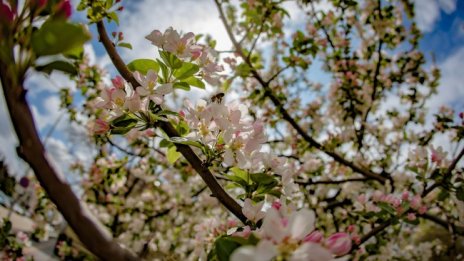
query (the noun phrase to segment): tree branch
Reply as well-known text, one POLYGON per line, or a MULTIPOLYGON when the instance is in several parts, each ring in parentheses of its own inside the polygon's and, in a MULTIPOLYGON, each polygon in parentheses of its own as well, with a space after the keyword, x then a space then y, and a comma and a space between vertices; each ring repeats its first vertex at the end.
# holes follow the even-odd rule
MULTIPOLYGON (((458 155, 453 161, 448 168, 446 172, 443 176, 443 179, 441 180, 446 180, 452 173, 452 172, 455 168, 461 159, 464 155, 464 146, 458 155)), ((422 196, 423 198, 436 188, 441 185, 442 182, 436 182, 433 184, 428 188, 423 191, 422 196)))
MULTIPOLYGON (((136 256, 128 250, 121 247, 111 236, 106 229, 99 224, 86 207, 73 192, 69 184, 64 181, 61 174, 52 164, 38 134, 31 111, 26 100, 26 91, 22 85, 23 79, 15 79, 15 74, 11 72, 12 65, 4 63, 0 60, 0 75, 3 90, 10 116, 12 122, 20 144, 17 148, 18 155, 30 165, 42 187, 78 237, 81 242, 86 246, 88 250, 103 260, 138 260, 136 256)), ((11 57, 13 61, 13 53, 11 57)))
POLYGON ((303 129, 291 116, 280 101, 273 93, 269 85, 254 68, 252 63, 244 53, 240 45, 235 38, 231 28, 228 23, 221 5, 218 0, 214 0, 217 6, 220 16, 228 35, 236 50, 237 54, 242 57, 249 67, 254 78, 258 81, 265 91, 264 95, 268 97, 281 114, 283 119, 288 122, 309 145, 319 150, 332 157, 336 161, 367 177, 372 178, 382 183, 386 182, 388 178, 358 166, 351 161, 347 160, 337 153, 329 150, 306 133, 303 129))
MULTIPOLYGON (((191 165, 201 177, 210 189, 212 191, 212 195, 218 199, 225 207, 244 223, 245 223, 247 219, 243 214, 240 205, 229 195, 225 191, 208 168, 203 165, 201 160, 189 146, 181 144, 175 144, 177 149, 191 165)), ((102 21, 97 22, 97 28, 100 39, 112 61, 114 65, 123 78, 130 83, 135 88, 140 85, 129 70, 117 52, 113 44, 108 36, 104 25, 102 21)), ((180 137, 180 135, 174 127, 169 122, 159 121, 158 124, 161 129, 170 137, 180 137)))
POLYGON ((326 184, 340 184, 348 182, 364 182, 372 179, 370 178, 350 178, 352 179, 336 180, 322 180, 316 181, 310 180, 306 181, 302 180, 296 180, 295 183, 301 185, 307 185, 326 184))

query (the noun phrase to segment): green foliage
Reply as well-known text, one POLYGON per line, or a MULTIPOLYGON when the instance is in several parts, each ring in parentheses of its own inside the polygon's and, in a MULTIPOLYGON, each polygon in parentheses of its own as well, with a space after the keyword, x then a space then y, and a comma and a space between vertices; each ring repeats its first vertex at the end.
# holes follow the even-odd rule
POLYGON ((72 64, 68 62, 64 61, 54 61, 47 64, 39 66, 36 66, 36 70, 42 72, 49 74, 53 71, 59 71, 72 75, 77 75, 77 68, 72 64))
POLYGON ((175 146, 171 146, 168 150, 166 156, 169 163, 173 164, 180 158, 182 154, 177 151, 175 146))
POLYGON ((76 48, 80 47, 91 38, 90 33, 81 25, 75 24, 61 20, 51 20, 49 19, 36 31, 32 35, 32 49, 37 56, 42 56, 59 54, 74 50, 76 48))
POLYGON ((160 67, 159 63, 151 59, 137 59, 135 60, 134 60, 128 64, 127 65, 128 69, 134 72, 137 71, 143 74, 146 74, 149 70, 153 70, 156 72, 158 72, 160 68, 160 67))
POLYGON ((119 135, 125 134, 135 127, 138 121, 138 120, 134 118, 129 114, 125 114, 115 119, 111 122, 111 133, 114 134, 121 134, 119 135))

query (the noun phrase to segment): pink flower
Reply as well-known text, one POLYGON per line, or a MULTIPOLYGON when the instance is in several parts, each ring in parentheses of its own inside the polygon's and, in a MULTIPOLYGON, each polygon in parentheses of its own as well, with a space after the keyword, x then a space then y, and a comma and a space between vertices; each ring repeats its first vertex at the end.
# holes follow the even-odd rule
POLYGON ((242 213, 246 216, 248 220, 255 222, 259 221, 261 219, 265 216, 265 212, 261 211, 262 208, 264 204, 264 201, 261 202, 255 205, 253 203, 251 199, 247 198, 246 200, 245 198, 244 206, 242 209, 242 213))
POLYGON ((325 243, 326 245, 333 254, 337 256, 341 256, 347 254, 351 249, 352 245, 352 241, 350 237, 347 233, 341 232, 339 232, 332 235, 327 239, 325 243))
POLYGON ((322 241, 323 237, 323 233, 321 232, 316 230, 306 236, 303 240, 304 242, 308 242, 319 243, 322 241))
POLYGON ((409 192, 408 191, 404 191, 402 194, 402 200, 406 201, 409 200, 409 192))
POLYGON ((5 21, 8 23, 9 23, 13 20, 15 16, 15 12, 13 12, 9 6, 3 3, 3 2, 4 1, 0 2, 0 21, 5 21))
POLYGON ((412 209, 417 210, 421 205, 421 199, 420 195, 415 195, 411 200, 410 205, 412 209))
POLYGON ((120 76, 119 75, 114 78, 110 80, 112 81, 114 87, 118 89, 124 89, 124 79, 120 76))
POLYGON ((97 134, 103 134, 109 131, 110 127, 108 123, 105 121, 101 119, 97 119, 95 122, 94 129, 94 133, 97 134))
POLYGON ((407 218, 409 221, 414 221, 416 219, 416 215, 413 213, 408 213, 407 218))
POLYGON ((71 4, 69 0, 64 0, 58 4, 58 8, 57 13, 58 15, 62 15, 67 18, 69 18, 72 14, 72 8, 71 4))
POLYGON ((421 214, 421 215, 426 213, 427 211, 427 207, 423 205, 418 209, 418 213, 421 214))

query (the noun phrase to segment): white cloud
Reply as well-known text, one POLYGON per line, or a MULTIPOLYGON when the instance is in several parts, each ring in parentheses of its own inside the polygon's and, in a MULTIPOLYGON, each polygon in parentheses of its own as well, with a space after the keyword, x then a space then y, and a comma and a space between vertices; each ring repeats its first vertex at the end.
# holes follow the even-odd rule
POLYGON ((440 17, 440 9, 449 14, 455 11, 456 5, 457 0, 415 0, 415 12, 416 14, 415 19, 420 29, 425 32, 429 32, 433 30, 435 23, 440 17))
POLYGON ((166 0, 156 1, 142 0, 133 5, 134 10, 126 9, 120 16, 121 25, 120 30, 124 32, 125 39, 132 44, 134 50, 124 50, 122 54, 124 58, 129 59, 152 57, 155 56, 155 48, 144 37, 152 31, 156 29, 163 31, 170 26, 179 31, 186 32, 192 32, 196 34, 211 34, 217 41, 216 49, 221 50, 225 50, 230 49, 231 44, 224 28, 219 18, 219 14, 213 1, 205 0, 194 1, 196 0, 173 1, 166 0))
POLYGON ((444 105, 449 106, 458 105, 460 104, 461 108, 457 108, 462 110, 464 106, 462 102, 464 99, 464 85, 462 79, 462 68, 464 68, 464 47, 462 47, 455 52, 448 55, 448 58, 438 65, 438 68, 440 68, 442 75, 437 95, 433 97, 427 105, 431 111, 437 111, 440 106, 444 105))

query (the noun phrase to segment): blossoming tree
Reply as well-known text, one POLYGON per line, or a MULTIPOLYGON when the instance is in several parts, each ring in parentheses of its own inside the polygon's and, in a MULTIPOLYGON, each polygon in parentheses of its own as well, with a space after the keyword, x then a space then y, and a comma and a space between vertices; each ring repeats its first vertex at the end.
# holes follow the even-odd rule
MULTIPOLYGON (((28 1, 18 6, 17 0, 1 1, 0 12, 1 47, 0 76, 9 112, 19 140, 18 155, 28 163, 37 178, 23 178, 15 187, 33 195, 29 201, 41 203, 25 205, 32 217, 40 221, 33 236, 37 240, 43 239, 44 232, 56 229, 59 222, 50 220, 50 213, 60 213, 86 248, 78 249, 75 239, 60 238, 56 251, 62 259, 161 260, 330 260, 346 257, 356 260, 462 259, 462 235, 464 231, 464 193, 462 167, 464 125, 463 116, 446 107, 436 112, 427 112, 427 101, 438 92, 439 71, 419 50, 420 32, 413 21, 414 9, 411 1, 329 1, 330 8, 322 10, 317 1, 297 1, 293 4, 305 12, 304 25, 285 27, 290 18, 285 1, 213 1, 233 45, 230 51, 215 51, 215 40, 192 33, 179 33, 176 29, 154 30, 145 37, 157 52, 147 52, 146 58, 123 62, 118 52, 122 48, 132 48, 121 32, 107 33, 105 22, 119 24, 118 12, 123 11, 122 2, 109 0, 82 0, 76 10, 87 12, 90 26, 96 26, 99 38, 119 75, 109 75, 88 61, 81 47, 91 36, 85 27, 69 21, 71 6, 68 0, 28 1), (95 143, 97 152, 90 167, 77 162, 71 168, 82 176, 82 197, 76 196, 49 159, 37 131, 28 103, 24 79, 31 70, 47 74, 57 70, 66 73, 76 82, 77 92, 64 88, 59 90, 63 106, 69 113, 69 120, 87 126, 89 140, 95 143), (212 96, 205 91, 203 99, 186 98, 180 104, 174 96, 187 96, 191 88, 206 89, 214 89, 212 96), (436 136, 446 137, 450 146, 458 148, 455 152, 431 145, 436 136), (314 72, 320 68, 328 80, 322 82, 314 72), (228 99, 231 92, 238 94, 238 100, 228 99)), ((0 240, 5 256, 11 259, 22 258, 25 235, 13 236, 9 221, 5 219, 0 240)))

